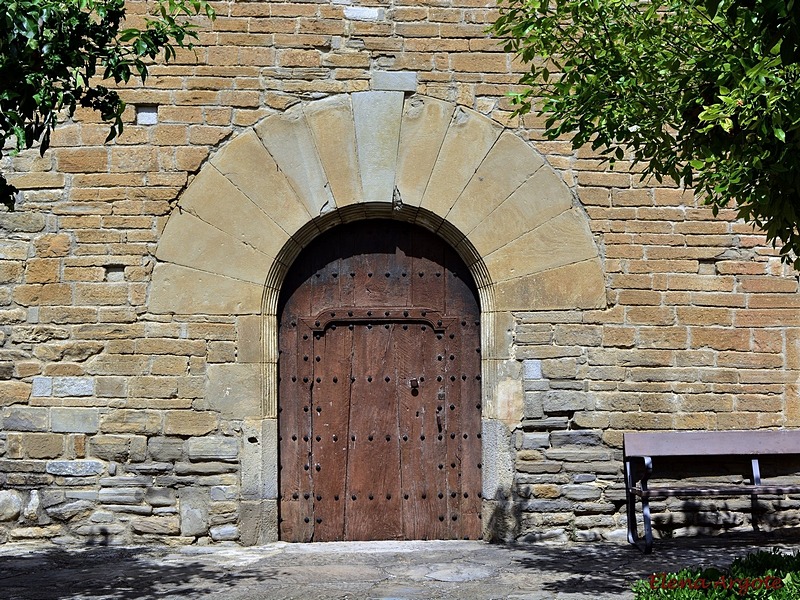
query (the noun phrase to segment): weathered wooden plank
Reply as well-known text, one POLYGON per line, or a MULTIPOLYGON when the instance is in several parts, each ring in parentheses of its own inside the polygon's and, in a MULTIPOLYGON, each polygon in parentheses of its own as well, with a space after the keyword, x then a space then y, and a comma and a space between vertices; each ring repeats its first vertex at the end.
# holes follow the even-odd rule
POLYGON ((775 454, 800 453, 800 430, 765 430, 760 431, 680 431, 645 433, 624 433, 624 446, 626 456, 633 457, 652 456, 733 455, 745 456, 775 454))

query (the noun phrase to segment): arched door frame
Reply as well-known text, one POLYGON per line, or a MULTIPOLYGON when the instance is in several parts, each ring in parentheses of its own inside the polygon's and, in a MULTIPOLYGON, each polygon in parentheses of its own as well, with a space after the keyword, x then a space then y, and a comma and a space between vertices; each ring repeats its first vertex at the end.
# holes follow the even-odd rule
POLYGON ((244 543, 260 543, 277 537, 277 301, 283 279, 300 250, 321 232, 342 223, 365 218, 393 218, 426 227, 449 243, 465 261, 478 287, 481 311, 484 514, 495 512, 509 499, 515 471, 510 431, 522 416, 523 395, 521 365, 513 353, 514 313, 520 311, 604 308, 606 304, 602 263, 582 208, 562 179, 531 146, 514 133, 475 111, 421 95, 407 97, 401 92, 370 91, 299 104, 239 134, 214 154, 184 192, 159 241, 148 303, 150 313, 182 315, 237 315, 237 363, 208 367, 205 405, 228 419, 242 422, 240 511, 244 543))

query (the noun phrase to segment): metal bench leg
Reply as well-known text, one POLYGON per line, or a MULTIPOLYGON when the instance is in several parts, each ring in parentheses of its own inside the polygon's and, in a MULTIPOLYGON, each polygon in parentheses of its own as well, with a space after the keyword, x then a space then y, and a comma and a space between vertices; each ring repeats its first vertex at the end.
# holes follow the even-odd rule
POLYGON ((644 553, 648 554, 652 552, 653 540, 650 509, 649 504, 649 499, 643 497, 642 502, 645 542, 644 553))
POLYGON ((644 553, 648 554, 652 552, 653 540, 651 518, 649 503, 649 498, 647 494, 647 482, 652 471, 652 461, 650 457, 644 457, 645 473, 641 481, 642 497, 642 507, 644 526, 644 534, 645 542, 644 553))
MULTIPOLYGON (((754 531, 760 531, 758 520, 758 502, 756 494, 751 494, 751 523, 754 531)), ((753 476, 752 483, 756 486, 761 486, 761 480, 759 462, 757 458, 751 460, 753 476)))
POLYGON ((638 545, 639 538, 637 528, 635 512, 636 508, 636 496, 630 491, 633 485, 632 474, 632 470, 630 461, 626 460, 624 465, 625 469, 626 501, 627 523, 628 530, 627 537, 630 544, 638 545))

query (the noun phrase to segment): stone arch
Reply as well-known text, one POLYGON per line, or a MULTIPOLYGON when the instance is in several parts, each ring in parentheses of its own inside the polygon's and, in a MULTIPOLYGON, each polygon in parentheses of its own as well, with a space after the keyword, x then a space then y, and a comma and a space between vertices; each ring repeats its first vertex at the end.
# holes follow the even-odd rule
MULTIPOLYGON (((274 502, 278 492, 270 478, 277 479, 275 418, 277 407, 277 298, 284 276, 299 251, 324 230, 352 220, 378 217, 399 219, 422 226, 440 235, 458 251, 471 271, 479 289, 482 317, 484 436, 484 499, 501 502, 514 477, 508 426, 521 418, 523 390, 519 362, 514 359, 512 336, 515 311, 605 308, 604 270, 585 215, 565 183, 529 144, 496 122, 472 110, 436 99, 397 91, 367 91, 298 104, 283 113, 270 116, 218 149, 189 185, 168 220, 158 244, 148 306, 150 313, 185 315, 237 315, 239 350, 236 365, 229 365, 237 381, 258 381, 258 396, 229 407, 210 400, 209 405, 259 433, 259 451, 242 450, 242 502, 262 503, 258 511, 270 511, 263 502, 274 502)), ((207 396, 213 396, 220 385, 208 374, 207 396)))

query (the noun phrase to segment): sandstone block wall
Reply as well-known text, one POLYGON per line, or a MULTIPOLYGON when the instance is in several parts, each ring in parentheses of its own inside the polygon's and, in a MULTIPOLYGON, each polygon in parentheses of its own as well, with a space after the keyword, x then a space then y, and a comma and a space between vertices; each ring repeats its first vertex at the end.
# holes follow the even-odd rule
MULTIPOLYGON (((124 88, 126 132, 106 145, 107 126, 83 110, 55 131, 51 151, 4 158, 0 166, 22 193, 16 212, 0 215, 0 540, 48 539, 63 543, 156 541, 169 543, 264 542, 277 535, 277 437, 270 399, 276 397, 274 326, 264 290, 280 285, 267 277, 268 258, 278 264, 323 228, 342 220, 391 214, 395 186, 407 207, 397 215, 438 231, 470 259, 482 291, 484 334, 484 450, 487 536, 510 539, 620 539, 624 524, 620 439, 629 430, 797 427, 800 423, 800 301, 797 273, 784 265, 759 233, 724 211, 716 218, 687 192, 640 179, 623 161, 611 172, 587 149, 574 152, 566 140, 545 141, 537 116, 514 117, 507 96, 524 68, 484 32, 496 15, 494 0, 429 0, 370 3, 352 2, 219 2, 214 24, 200 19, 200 45, 170 66, 154 66, 146 86, 124 88), (543 218, 552 229, 514 231, 521 214, 505 209, 477 217, 480 205, 491 201, 559 209, 543 218), (269 197, 260 199, 246 174, 271 160, 288 179, 272 178, 269 197), (469 117, 470 143, 444 141, 456 107, 469 117), (409 102, 418 98, 436 126, 408 134, 409 102), (243 199, 263 202, 238 221, 224 208, 243 199), (504 157, 536 156, 523 178, 504 157), (515 269, 528 275, 498 287, 491 274, 515 269), (299 111, 310 125, 303 139, 291 133, 299 111), (462 167, 458 197, 445 178, 462 167), (228 261, 207 249, 242 250, 228 261), (388 92, 383 104, 360 92, 388 92), (570 236, 549 220, 560 214, 570 236), (395 149, 379 138, 394 135, 395 149), (305 213, 292 212, 302 198, 305 213)), ((723 505, 724 518, 709 518, 710 504, 685 516, 681 502, 661 503, 663 532, 689 533, 747 526, 736 500, 723 505)), ((796 522, 793 501, 773 499, 764 508, 781 505, 774 522, 796 522)), ((131 1, 131 13, 141 13, 145 5, 131 1)))

